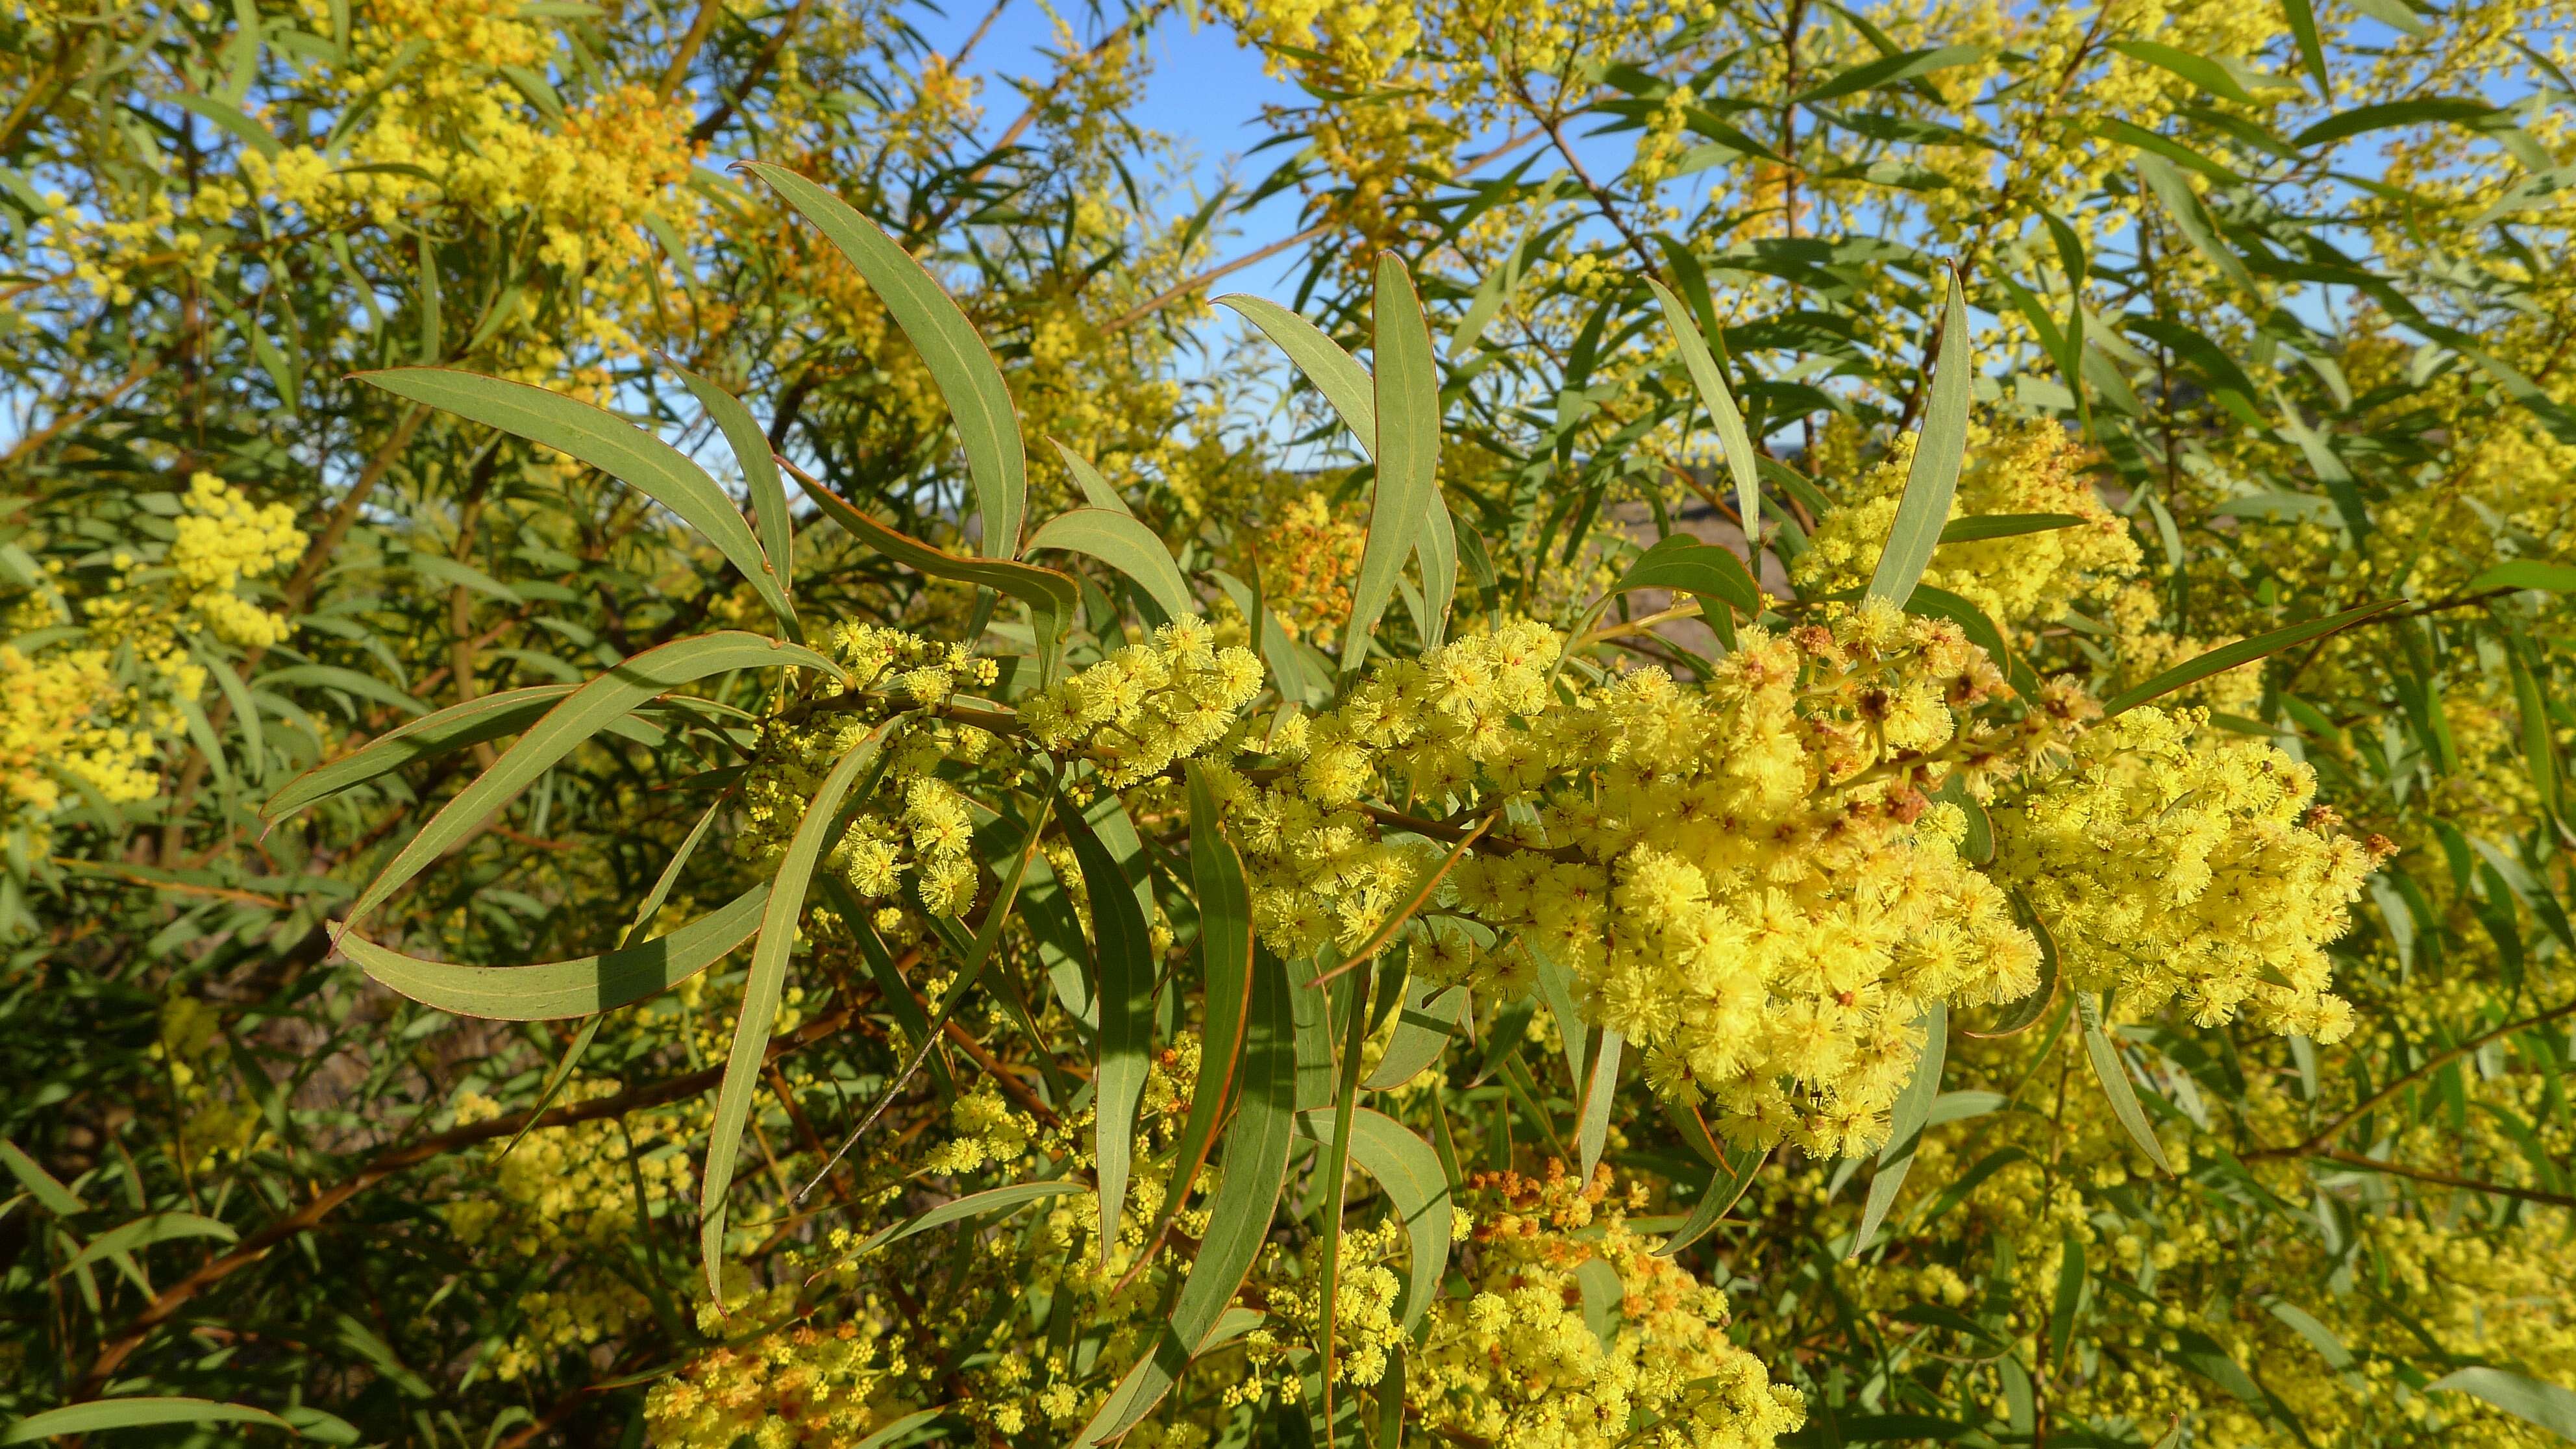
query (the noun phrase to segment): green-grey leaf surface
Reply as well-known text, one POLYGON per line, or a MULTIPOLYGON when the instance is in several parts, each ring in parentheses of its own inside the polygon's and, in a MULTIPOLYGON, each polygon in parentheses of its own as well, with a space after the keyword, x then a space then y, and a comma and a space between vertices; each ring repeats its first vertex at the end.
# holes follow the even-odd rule
POLYGON ((1054 517, 1029 536, 1025 552, 1056 548, 1084 554, 1111 566, 1136 583, 1174 621, 1199 615, 1199 606, 1169 551, 1148 526, 1128 512, 1085 506, 1054 517))
MULTIPOLYGON (((1113 855, 1081 811, 1065 808, 1057 813, 1087 885, 1092 908, 1100 1022, 1095 1082, 1095 1157, 1102 1224, 1120 1222, 1132 1173, 1136 1117, 1147 1080, 1151 1048, 1155 963, 1145 914, 1134 894, 1118 887, 1125 877, 1113 855)), ((1100 1247, 1104 1263, 1116 1244, 1113 1234, 1104 1231, 1100 1247)))
POLYGON ((1383 253, 1378 261, 1375 298, 1374 388, 1377 474, 1368 529, 1353 587, 1351 613, 1345 626, 1339 665, 1346 671, 1357 668, 1373 631, 1414 548, 1437 477, 1441 411, 1439 379, 1427 325, 1409 273, 1394 253, 1383 253))
POLYGON ((746 161, 738 167, 768 182, 851 261, 919 352, 948 407, 966 453, 983 525, 980 553, 993 559, 1017 556, 1026 491, 1026 461, 1016 410, 998 364, 964 312, 923 266, 878 225, 820 185, 782 166, 746 161))
POLYGON ((1759 546, 1759 477, 1751 439, 1714 356, 1688 308, 1660 282, 1650 277, 1646 281, 1661 306, 1663 316, 1703 403, 1712 415, 1735 487, 1737 506, 1749 548, 1759 546))
POLYGON ((757 932, 770 888, 764 881, 719 907, 661 937, 590 956, 512 967, 468 967, 410 955, 348 933, 339 948, 373 979, 411 999, 461 1016, 520 1021, 567 1019, 615 1009, 665 990, 726 956, 757 932))
POLYGON ((772 879, 739 1008, 735 1029, 708 1136, 700 1205, 700 1245, 709 1291, 720 1304, 727 1202, 739 1148, 783 992, 787 966, 815 866, 832 843, 844 799, 862 771, 875 762, 889 728, 908 717, 900 716, 881 724, 841 756, 808 804, 772 879))
POLYGON ((1969 407, 1973 394, 1973 358, 1963 291, 1955 271, 1949 273, 1942 331, 1922 427, 1896 514, 1867 591, 1869 596, 1904 605, 1929 561, 1947 522, 1964 456, 1969 407))
POLYGON ((492 766, 452 798, 373 879, 347 913, 352 926, 391 895, 601 729, 651 698, 717 673, 794 664, 836 676, 842 672, 834 662, 799 645, 740 631, 722 631, 673 642, 635 655, 562 699, 492 766))
POLYGON ((395 395, 464 417, 563 452, 636 488, 699 531, 746 578, 785 627, 795 628, 795 614, 780 578, 731 498, 697 464, 659 437, 600 408, 533 385, 445 368, 407 367, 358 374, 359 379, 395 395))

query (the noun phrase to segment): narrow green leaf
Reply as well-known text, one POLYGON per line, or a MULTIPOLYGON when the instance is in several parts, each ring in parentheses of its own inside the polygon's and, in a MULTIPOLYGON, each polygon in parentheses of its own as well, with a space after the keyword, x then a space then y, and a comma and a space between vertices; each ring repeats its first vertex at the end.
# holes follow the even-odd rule
POLYGON ((2066 1362, 2077 1320, 2085 1296, 2087 1268, 2083 1242, 2075 1227, 2068 1226, 2062 1236, 2062 1257, 2048 1327, 2052 1363, 2063 1366, 2066 1362))
POLYGON ((948 1410, 935 1408, 915 1411, 892 1420, 859 1440, 851 1449, 885 1449, 941 1417, 948 1410))
POLYGON ((2537 590, 2555 592, 2576 592, 2576 567, 2534 560, 2518 559, 2492 566, 2473 578, 2462 592, 2468 595, 2500 590, 2537 590))
POLYGON ((1438 1061, 1458 1034, 1469 991, 1464 984, 1444 985, 1408 975, 1392 1038, 1377 1065, 1361 1085, 1371 1090, 1389 1090, 1407 1084, 1438 1061))
POLYGON ((1605 1149, 1625 1040, 1621 1033, 1605 1028, 1592 1061, 1578 1118, 1577 1147, 1583 1180, 1590 1181, 1605 1149))
POLYGON ((1239 851, 1224 834, 1219 807, 1204 764, 1194 760, 1187 765, 1192 876, 1199 911, 1203 1013, 1200 1068, 1191 1103, 1176 1145, 1164 1203, 1146 1243, 1159 1243, 1182 1208, 1215 1143, 1220 1117, 1237 1081, 1242 1059, 1254 978, 1254 932, 1250 889, 1239 851))
POLYGON ((943 1226, 1052 1197, 1074 1194, 1082 1190, 1080 1182, 1068 1178, 1008 1185, 964 1195, 881 1230, 860 1244, 850 1256, 861 1257, 895 1242, 943 1226))
POLYGON ((176 1239, 211 1239, 228 1243, 238 1241, 238 1233, 228 1224, 196 1213, 173 1211, 156 1213, 123 1224, 96 1236, 63 1266, 67 1272, 112 1255, 176 1239))
POLYGON ((793 597, 793 526, 782 478, 766 436, 747 407, 713 380, 665 359, 721 429, 743 475, 763 553, 783 592, 793 597))
POLYGON ((1897 513, 1868 588, 1868 595, 1904 605, 1928 563, 1947 521, 1964 455, 1969 406, 1973 392, 1973 360, 1963 291, 1955 270, 1949 273, 1943 327, 1924 420, 1897 513))
POLYGON ((2235 286, 2250 296, 2261 297, 2264 292, 2243 261, 2218 234, 2202 203, 2172 164, 2162 156, 2146 153, 2135 158, 2135 168, 2185 238, 2235 286))
POLYGON ((303 687, 337 690, 359 699, 401 710, 411 715, 426 716, 430 712, 425 704, 382 680, 339 666, 308 663, 292 665, 264 673, 258 681, 261 685, 278 690, 303 687))
POLYGON ((1736 490, 1737 505, 1749 551, 1759 545, 1759 476, 1750 436, 1715 359, 1688 308, 1659 281, 1647 278, 1702 402, 1712 415, 1736 490))
POLYGON ((1050 519, 1029 537, 1024 552, 1032 553, 1044 549, 1060 549, 1085 554, 1111 566, 1136 583, 1169 618, 1176 620, 1199 615, 1198 603, 1165 545, 1148 526, 1128 512, 1085 506, 1050 519))
POLYGON ((2428 1393, 2447 1390, 2465 1393, 2565 1439, 2576 1442, 2576 1391, 2494 1367, 2476 1366, 2457 1370, 2429 1384, 2428 1393))
POLYGON ((2283 8, 2303 64, 2314 84, 2316 95, 2331 102, 2332 91, 2315 16, 2312 0, 2283 0, 2283 8))
POLYGON ((2171 1176, 2174 1171, 2138 1100, 2117 1049, 2104 1031, 2100 1010, 2087 993, 2077 992, 2076 1000, 2083 1023, 2083 1038, 2087 1055, 2118 1120, 2147 1157, 2163 1172, 2171 1176))
POLYGON ((2078 515, 2059 513, 2037 513, 2033 514, 1998 514, 1963 517, 1951 520, 1944 526, 1939 537, 1940 544, 1972 542, 2086 526, 2091 521, 2078 515))
POLYGON ((1071 577, 1050 569, 1001 559, 961 558, 911 538, 866 515, 790 463, 789 468, 807 494, 827 516, 876 550, 927 575, 993 589, 1028 606, 1042 683, 1052 681, 1059 666, 1061 642, 1079 606, 1079 586, 1071 577))
POLYGON ((740 1145, 782 995, 787 967, 815 867, 842 827, 841 805, 862 771, 878 759, 887 731, 909 717, 900 715, 879 725, 840 758, 807 807, 771 882, 708 1137, 700 1207, 701 1252, 710 1296, 721 1306, 727 1202, 740 1145))
POLYGON ((2378 601, 2321 618, 2309 620, 2211 650, 2118 695, 2103 705, 2106 718, 2208 677, 2285 649, 2328 636, 2405 603, 2404 598, 2378 601))
POLYGON ((2429 123, 2469 123, 2486 121, 2498 114, 2495 107, 2483 101, 2469 98, 2435 96, 2366 105, 2332 115, 2306 128, 2291 139, 2291 145, 2304 150, 2378 130, 2429 123))
POLYGON ((1660 589, 1697 596, 1703 601, 1703 610, 1715 623, 1718 613, 1729 606, 1751 617, 1761 612, 1761 596, 1757 584, 1741 559, 1723 546, 1703 543, 1685 534, 1675 534, 1658 541, 1631 564, 1605 596, 1645 589, 1660 589))
POLYGON ((1363 453, 1374 459, 1377 447, 1377 407, 1374 384, 1367 370, 1349 353, 1307 319, 1277 303, 1244 294, 1231 294, 1213 299, 1215 304, 1229 307, 1253 322, 1324 396, 1357 441, 1363 453))
POLYGON ((1893 85, 1955 67, 1977 63, 1991 52, 1971 43, 1903 52, 1853 66, 1794 98, 1794 104, 1808 104, 1893 85))
POLYGON ((348 933, 341 938, 339 948, 371 978, 413 1000, 461 1016, 514 1021, 569 1019, 615 1009, 661 992, 727 956, 758 930, 771 888, 762 882, 712 911, 660 937, 600 954, 540 964, 498 968, 456 965, 410 955, 348 933))
POLYGON ((1860 1223, 1847 1256, 1855 1258, 1872 1244, 1908 1173, 1936 1097, 1946 1055, 1947 1005, 1936 999, 1920 1019, 1927 1036, 1914 1071, 1893 1108, 1890 1138, 1880 1154, 1860 1223))
POLYGON ((670 510, 710 540, 751 584, 786 629, 796 628, 795 615, 780 578, 730 497, 696 464, 659 437, 604 410, 533 385, 444 368, 410 367, 356 374, 359 379, 389 393, 491 426, 569 455, 630 485, 670 510))
POLYGON ((577 687, 569 683, 513 689, 476 698, 405 723, 343 757, 314 766, 287 783, 261 809, 262 819, 276 821, 308 805, 411 764, 525 730, 577 687))
MULTIPOLYGON (((1399 1299, 1398 1312, 1402 1326, 1409 1334, 1436 1300, 1449 1259, 1453 1213, 1447 1176, 1434 1149, 1412 1130, 1372 1108, 1354 1106, 1351 1116, 1351 1149, 1348 1157, 1384 1189, 1407 1233, 1410 1251, 1409 1279, 1399 1299)), ((1329 1147, 1333 1137, 1333 1113, 1327 1108, 1298 1114, 1302 1133, 1329 1147)))
POLYGON ((1426 323, 1410 277, 1401 259, 1390 251, 1379 257, 1376 282, 1374 363, 1377 475, 1369 524, 1356 577, 1340 658, 1343 671, 1356 669, 1403 566, 1412 554, 1437 477, 1441 411, 1438 375, 1426 323))
POLYGON ((2152 41, 2124 40, 2111 42, 2109 49, 2163 69, 2218 97, 2246 105, 2256 104, 2255 98, 2223 67, 2214 61, 2194 53, 2152 41))
POLYGON ((269 161, 276 162, 283 154, 284 146, 268 128, 233 105, 218 97, 201 93, 176 92, 163 98, 208 120, 269 161))
POLYGON ((58 1216, 67 1216, 88 1210, 88 1204, 46 1170, 13 1142, 0 1137, 0 1161, 44 1209, 58 1216))
POLYGON ((1060 440, 1051 437, 1047 440, 1055 448, 1088 504, 1093 507, 1132 516, 1132 510, 1126 501, 1090 461, 1074 451, 1060 440))
POLYGON ((16 1421, 0 1434, 0 1444, 31 1443, 52 1438, 110 1429, 174 1424, 246 1423, 298 1433, 292 1424, 267 1411, 247 1406, 186 1397, 138 1397, 90 1401, 49 1410, 16 1421))
POLYGON ((1086 1449, 1116 1440, 1154 1408, 1195 1355, 1214 1345, 1231 1304, 1270 1232, 1295 1132, 1295 1028, 1284 964, 1264 951, 1256 954, 1252 1007, 1245 1043, 1241 1105, 1224 1139, 1221 1183, 1210 1206, 1210 1229, 1177 1296, 1169 1319, 1145 1357, 1132 1367, 1072 1443, 1072 1449, 1086 1449))
POLYGON ((1017 557, 1026 492, 1026 462, 1017 415, 1001 371, 968 318, 924 266, 875 223, 813 181, 777 165, 745 161, 736 167, 768 182, 849 259, 919 351, 949 409, 965 449, 983 524, 980 554, 999 559, 1017 557))
POLYGON ((1426 619, 1418 621, 1425 647, 1437 647, 1445 638, 1446 623, 1456 595, 1459 564, 1454 521, 1436 483, 1428 494, 1424 521, 1414 554, 1425 585, 1426 619))
POLYGON ((534 783, 536 779, 610 723, 645 701, 705 677, 734 670, 795 665, 838 676, 842 671, 830 660, 801 646, 739 631, 724 631, 678 641, 640 653, 584 685, 557 704, 488 770, 452 798, 375 878, 352 906, 346 919, 352 926, 534 783))
POLYGON ((1100 1248, 1104 1264, 1116 1243, 1132 1170, 1135 1123, 1148 1075, 1156 969, 1146 915, 1132 891, 1121 888, 1127 877, 1082 811, 1060 806, 1057 814, 1083 875, 1092 908, 1095 964, 1100 1021, 1095 1081, 1095 1153, 1102 1229, 1100 1248))
POLYGON ((1741 1198, 1767 1159, 1767 1152, 1746 1149, 1730 1164, 1721 1157, 1708 1186, 1684 1222, 1656 1252, 1658 1257, 1673 1258, 1706 1235, 1741 1198))

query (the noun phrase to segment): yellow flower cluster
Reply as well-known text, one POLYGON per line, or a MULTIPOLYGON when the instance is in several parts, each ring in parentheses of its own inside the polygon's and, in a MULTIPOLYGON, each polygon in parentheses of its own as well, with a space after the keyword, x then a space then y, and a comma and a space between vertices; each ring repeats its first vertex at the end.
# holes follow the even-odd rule
POLYGON ((1358 805, 1372 787, 1455 816, 1524 810, 1455 864, 1439 902, 1456 922, 1431 925, 1427 970, 1519 992, 1542 955, 1574 973, 1590 1016, 1645 1050, 1649 1080, 1670 1099, 1716 1101, 1731 1139, 1766 1147, 1786 1139, 1826 1157, 1874 1147, 1922 1043, 1914 1023, 1933 1000, 2005 1001, 2037 982, 2038 951, 2000 890, 1958 856, 1966 816, 1923 795, 1955 769, 1991 775, 2017 741, 1971 712, 2002 689, 1991 662, 1951 624, 1908 617, 1881 603, 1785 635, 1751 629, 1703 687, 1684 688, 1656 669, 1620 675, 1566 698, 1548 688, 1556 636, 1525 621, 1386 664, 1287 746, 1296 768, 1265 788, 1241 783, 1236 813, 1265 938, 1292 952, 1361 941, 1418 883, 1441 842, 1358 805), (1470 922, 1497 938, 1489 950, 1467 933, 1470 922))
POLYGON ((257 607, 234 592, 243 581, 263 576, 300 555, 308 538, 295 524, 294 509, 282 503, 255 506, 235 488, 213 475, 202 471, 193 475, 167 556, 180 602, 220 640, 247 648, 267 648, 284 641, 292 626, 283 616, 257 607))
POLYGON ((1523 1449, 1763 1449, 1804 1424, 1804 1405, 1796 1389, 1771 1383, 1762 1362, 1730 1339, 1725 1294, 1653 1252, 1657 1244, 1629 1227, 1626 1209, 1642 1204, 1642 1191, 1614 1197, 1606 1166, 1587 1184, 1554 1165, 1543 1181, 1505 1172, 1472 1178, 1463 1203, 1472 1220, 1471 1296, 1444 1298, 1432 1307, 1422 1342, 1407 1363, 1407 1412, 1442 1440, 1523 1449))
MULTIPOLYGON (((2139 570, 2141 554, 2124 521, 2106 509, 2084 471, 2088 455, 2060 425, 2044 420, 2011 424, 1971 424, 1965 470, 1958 481, 1950 518, 2061 513, 2082 520, 2077 525, 2000 538, 1944 544, 1938 549, 1919 582, 1964 596, 2006 630, 2054 622, 2070 605, 2139 570)), ((1875 569, 1910 471, 1916 435, 1906 434, 1883 460, 1863 472, 1837 507, 1823 516, 1796 566, 1796 579, 1810 594, 1862 587, 1875 569)))
POLYGON ((700 1357, 650 1390, 644 1413, 649 1442, 667 1449, 731 1449, 746 1441, 760 1449, 851 1449, 870 1434, 916 1407, 899 1396, 914 1377, 902 1341, 889 1330, 889 1315, 874 1294, 852 1294, 859 1277, 854 1233, 837 1229, 811 1256, 789 1250, 776 1266, 775 1287, 756 1291, 730 1284, 723 1314, 707 1303, 698 1312, 702 1331, 740 1334, 745 1323, 756 1331, 700 1357), (837 1310, 799 1311, 802 1302, 836 1291, 853 1300, 837 1310))
POLYGON ((112 804, 150 799, 158 788, 158 775, 149 767, 158 748, 149 730, 107 722, 103 716, 122 696, 108 650, 92 648, 65 649, 32 659, 13 645, 0 645, 0 826, 30 828, 30 844, 41 851, 48 834, 43 822, 62 806, 63 774, 84 782, 112 804))
POLYGON ((1291 639, 1310 638, 1334 643, 1350 609, 1350 579, 1356 573, 1365 544, 1365 528, 1352 517, 1337 516, 1321 493, 1309 492, 1287 502, 1276 525, 1262 530, 1255 548, 1265 590, 1264 603, 1291 639))
MULTIPOLYGON (((686 1118, 669 1112, 655 1118, 593 1121, 532 1131, 513 1148, 496 1142, 484 1156, 491 1168, 477 1179, 477 1190, 443 1206, 450 1231, 469 1248, 506 1248, 520 1259, 562 1259, 573 1265, 546 1286, 520 1295, 516 1305, 525 1320, 502 1342, 488 1370, 506 1381, 541 1371, 561 1353, 620 1337, 630 1325, 650 1319, 652 1302, 629 1281, 599 1263, 617 1261, 645 1227, 638 1219, 639 1203, 676 1203, 688 1197, 694 1177, 690 1157, 680 1150, 642 1151, 640 1145, 682 1125, 686 1118)), ((503 1110, 496 1100, 470 1091, 458 1099, 459 1124, 492 1119, 503 1110)), ((615 1094, 617 1082, 603 1079, 566 1085, 562 1099, 573 1102, 615 1094)))
MULTIPOLYGON (((1335 1300, 1333 1306, 1335 1382, 1365 1387, 1382 1381, 1392 1353, 1402 1347, 1406 1337, 1394 1311, 1402 1282, 1386 1264, 1404 1238, 1404 1223, 1390 1220, 1376 1227, 1345 1230, 1339 1239, 1335 1300)), ((1293 1403, 1300 1392, 1299 1370, 1290 1357, 1293 1344, 1308 1359, 1321 1352, 1320 1270, 1322 1241, 1317 1237, 1295 1254, 1274 1244, 1266 1248, 1254 1280, 1270 1321, 1245 1336, 1245 1355, 1252 1372, 1226 1390, 1228 1403, 1254 1402, 1271 1393, 1293 1403)))
POLYGON ((2315 773, 2265 742, 2205 735, 2203 713, 2141 707, 2075 739, 2067 763, 1994 811, 1998 874, 2022 890, 2056 937, 2071 984, 2086 990, 2116 989, 2126 1008, 2143 1014, 2176 999, 2204 1027, 2244 1015, 2258 1026, 2332 1043, 2352 1030, 2350 1005, 2326 990, 2332 968, 2323 948, 2348 929, 2348 907, 2385 848, 2338 834, 2331 812, 2311 810, 2315 773))
MULTIPOLYGON (((933 642, 899 630, 844 622, 833 626, 826 646, 848 672, 848 683, 827 678, 806 695, 786 697, 765 725, 757 757, 742 786, 746 812, 737 847, 754 861, 770 861, 783 853, 802 820, 808 803, 837 762, 896 712, 941 705, 962 686, 986 684, 995 676, 993 661, 973 659, 962 646, 933 642)), ((839 875, 863 900, 886 900, 898 894, 905 873, 914 875, 918 900, 930 912, 952 916, 970 900, 975 882, 971 812, 964 796, 933 771, 945 758, 980 759, 993 741, 982 729, 914 719, 895 726, 881 745, 887 761, 875 794, 826 853, 821 867, 839 875)), ((900 929, 900 911, 890 905, 880 928, 900 929)))
POLYGON ((1034 739, 1050 750, 1075 752, 1097 764, 1104 784, 1120 789, 1160 773, 1220 741, 1263 685, 1260 659, 1246 649, 1217 647, 1214 631, 1202 620, 1187 618, 1162 626, 1149 644, 1127 646, 1022 703, 1019 718, 1034 739))

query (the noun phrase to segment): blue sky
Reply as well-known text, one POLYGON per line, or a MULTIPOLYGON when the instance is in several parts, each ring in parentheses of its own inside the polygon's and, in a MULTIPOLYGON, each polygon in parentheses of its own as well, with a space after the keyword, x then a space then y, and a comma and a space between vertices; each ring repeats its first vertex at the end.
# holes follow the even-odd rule
MULTIPOLYGON (((1302 95, 1293 85, 1265 74, 1257 51, 1236 44, 1231 27, 1209 22, 1194 26, 1177 13, 1158 26, 1148 41, 1154 69, 1130 117, 1139 125, 1182 141, 1193 162, 1192 180, 1208 194, 1231 172, 1247 183, 1285 159, 1285 150, 1264 153, 1247 164, 1235 164, 1267 135, 1259 119, 1264 104, 1297 105, 1302 95)), ((968 60, 967 70, 985 79, 983 98, 987 133, 997 133, 1018 115, 1018 101, 1000 75, 1041 73, 1045 63, 1036 52, 1054 47, 1053 23, 1040 0, 1009 0, 968 60)), ((1300 199, 1293 191, 1269 198, 1258 210, 1231 219, 1235 234, 1217 247, 1218 257, 1234 257, 1295 233, 1300 199)), ((952 54, 988 12, 985 0, 950 0, 948 15, 924 22, 921 30, 943 54, 952 54)), ((1234 284, 1256 292, 1272 293, 1299 265, 1293 252, 1247 270, 1234 284)))

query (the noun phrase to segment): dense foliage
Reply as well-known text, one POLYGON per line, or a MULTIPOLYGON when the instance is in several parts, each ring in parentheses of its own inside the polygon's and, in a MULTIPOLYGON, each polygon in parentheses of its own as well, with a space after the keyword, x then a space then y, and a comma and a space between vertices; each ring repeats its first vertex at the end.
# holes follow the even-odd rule
POLYGON ((2576 738, 2576 325, 2569 13, 2490 0, 2046 5, 1229 0, 1066 9, 1025 75, 975 80, 992 11, 946 54, 895 0, 12 5, 0 10, 0 604, 0 1443, 95 1433, 143 1443, 1205 1446, 2533 1445, 2576 1436, 2576 1106, 2576 823, 2562 756, 2576 738), (1300 88, 1250 172, 1195 195, 1184 142, 1136 126, 1157 33, 1215 25, 1300 88), (1299 233, 1226 260, 1251 207, 1295 194, 1299 233), (1286 300, 1209 293, 1284 256, 1286 300))

